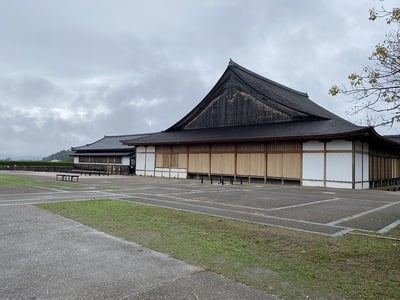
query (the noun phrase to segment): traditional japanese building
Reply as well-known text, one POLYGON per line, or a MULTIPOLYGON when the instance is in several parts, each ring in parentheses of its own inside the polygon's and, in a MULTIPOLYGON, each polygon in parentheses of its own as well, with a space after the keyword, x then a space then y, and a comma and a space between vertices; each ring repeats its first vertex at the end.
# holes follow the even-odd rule
POLYGON ((121 141, 127 139, 132 140, 146 136, 142 134, 137 135, 127 135, 105 136, 99 140, 89 144, 77 147, 72 147, 74 162, 74 169, 84 171, 94 171, 103 172, 109 174, 133 174, 135 171, 135 147, 123 144, 121 141))
POLYGON ((183 178, 195 176, 267 181, 296 182, 304 186, 313 186, 364 189, 377 186, 396 184, 400 176, 400 144, 393 139, 382 137, 371 127, 363 127, 355 125, 330 112, 310 100, 307 94, 282 85, 246 69, 231 60, 225 71, 215 85, 199 104, 183 118, 165 131, 133 139, 127 138, 123 140, 125 145, 136 148, 136 175, 183 178))

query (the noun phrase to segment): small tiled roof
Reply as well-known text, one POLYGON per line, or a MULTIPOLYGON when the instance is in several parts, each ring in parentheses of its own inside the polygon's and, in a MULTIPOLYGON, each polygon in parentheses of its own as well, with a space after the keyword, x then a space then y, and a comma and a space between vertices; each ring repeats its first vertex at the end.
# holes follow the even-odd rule
POLYGON ((92 156, 90 157, 97 156, 118 156, 116 157, 125 156, 129 156, 134 153, 132 146, 131 149, 128 151, 111 152, 105 151, 99 151, 93 152, 95 151, 87 152, 75 152, 69 155, 72 156, 92 156))
POLYGON ((72 147, 72 151, 81 152, 91 152, 96 151, 94 152, 102 151, 100 152, 109 151, 107 152, 114 151, 118 151, 133 152, 134 146, 124 144, 120 141, 129 139, 132 140, 145 137, 148 134, 132 134, 130 135, 125 135, 105 136, 99 140, 89 144, 76 147, 72 147))

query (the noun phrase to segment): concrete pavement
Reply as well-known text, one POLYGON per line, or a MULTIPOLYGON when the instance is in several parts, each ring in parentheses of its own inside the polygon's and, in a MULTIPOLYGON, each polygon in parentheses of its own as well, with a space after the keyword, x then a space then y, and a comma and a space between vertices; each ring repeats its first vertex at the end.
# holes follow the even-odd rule
POLYGON ((28 205, 17 205, 0 207, 0 299, 7 299, 277 299, 276 297, 246 286, 157 252, 145 248, 139 245, 116 238, 75 222, 28 205))

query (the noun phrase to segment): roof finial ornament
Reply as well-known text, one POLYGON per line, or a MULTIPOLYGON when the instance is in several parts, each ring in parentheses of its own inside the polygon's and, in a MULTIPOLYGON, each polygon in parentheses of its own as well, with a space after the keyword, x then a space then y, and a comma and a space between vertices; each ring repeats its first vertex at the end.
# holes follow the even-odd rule
POLYGON ((235 63, 230 57, 228 66, 234 66, 235 64, 235 63))

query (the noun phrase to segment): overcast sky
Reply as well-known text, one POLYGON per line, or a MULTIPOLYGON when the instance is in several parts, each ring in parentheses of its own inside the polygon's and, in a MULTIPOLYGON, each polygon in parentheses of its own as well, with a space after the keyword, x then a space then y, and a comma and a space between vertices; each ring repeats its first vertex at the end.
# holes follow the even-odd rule
MULTIPOLYGON (((208 93, 227 67, 230 57, 239 64, 257 73, 295 89, 306 92, 314 102, 355 123, 365 125, 365 116, 349 116, 345 113, 352 108, 351 97, 327 95, 331 85, 346 83, 348 74, 362 70, 375 44, 381 41, 390 29, 384 22, 368 22, 369 8, 384 6, 391 9, 397 1, 357 0, 220 0, 185 1, 85 0, 0 0, 0 158, 43 157, 60 150, 93 142, 107 135, 129 134, 159 131, 168 128, 186 114, 208 93)), ((389 130, 378 130, 385 134, 400 134, 399 125, 389 130)))

